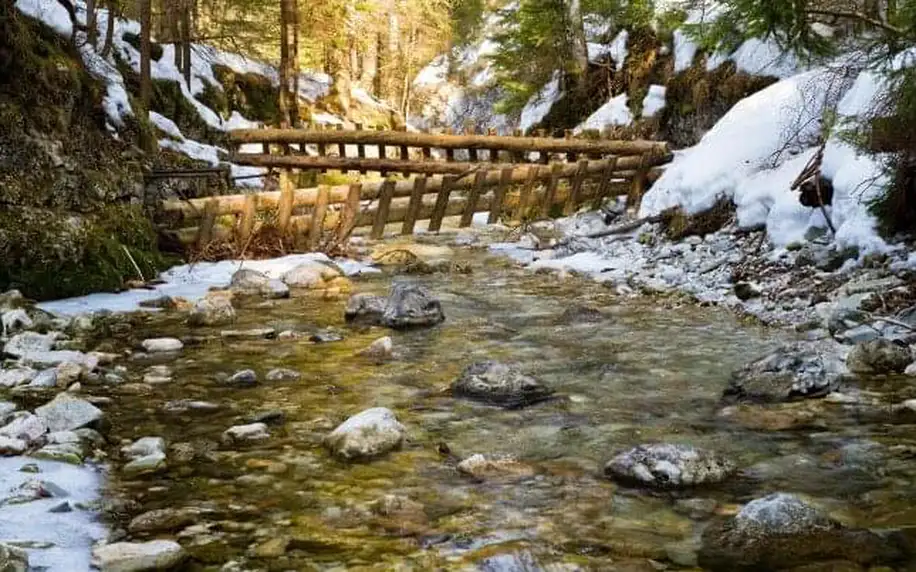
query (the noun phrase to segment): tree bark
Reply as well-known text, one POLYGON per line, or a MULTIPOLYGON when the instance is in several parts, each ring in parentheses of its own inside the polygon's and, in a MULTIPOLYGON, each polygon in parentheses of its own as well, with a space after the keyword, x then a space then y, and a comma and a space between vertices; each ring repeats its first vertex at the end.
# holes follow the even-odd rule
POLYGON ((570 71, 575 88, 583 93, 587 88, 588 59, 587 46, 581 9, 581 0, 567 0, 567 31, 572 68, 570 71))
POLYGON ((151 79, 150 75, 151 69, 151 0, 140 0, 139 5, 141 30, 140 71, 140 99, 143 109, 143 113, 148 113, 151 97, 151 79))
POLYGON ((375 81, 378 64, 378 44, 376 39, 372 37, 366 44, 360 52, 360 62, 359 66, 360 72, 359 81, 360 85, 370 91, 375 92, 375 81))
POLYGON ((90 45, 94 47, 96 46, 98 38, 97 21, 97 11, 96 0, 86 0, 87 20, 87 40, 90 45))
POLYGON ((394 1, 388 0, 386 4, 387 18, 387 28, 378 36, 377 49, 377 63, 375 96, 384 101, 390 101, 395 95, 393 76, 397 63, 395 58, 398 53, 400 30, 400 24, 394 1))
POLYGON ((299 13, 298 0, 290 0, 291 18, 291 44, 289 49, 291 62, 291 74, 290 105, 290 116, 292 127, 300 127, 299 94, 299 80, 300 72, 298 46, 299 46, 299 13))
POLYGON ((104 44, 100 55, 104 58, 109 55, 113 46, 114 23, 118 13, 117 0, 108 0, 106 5, 108 10, 108 19, 106 25, 106 31, 104 44))
POLYGON ((290 12, 291 4, 291 0, 280 0, 280 55, 279 84, 278 104, 280 116, 280 126, 284 128, 290 127, 289 103, 289 94, 288 90, 291 67, 291 63, 289 49, 290 44, 289 39, 290 21, 292 16, 290 12))
POLYGON ((181 47, 183 67, 182 69, 186 85, 190 91, 191 85, 191 75, 192 71, 191 58, 191 39, 192 35, 191 22, 191 8, 192 0, 179 0, 181 8, 180 16, 181 47))

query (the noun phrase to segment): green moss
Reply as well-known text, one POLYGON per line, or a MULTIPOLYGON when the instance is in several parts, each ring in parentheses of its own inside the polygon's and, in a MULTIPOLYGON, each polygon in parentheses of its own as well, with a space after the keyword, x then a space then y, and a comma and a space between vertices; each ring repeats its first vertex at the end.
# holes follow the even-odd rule
POLYGON ((137 206, 113 205, 101 208, 97 214, 81 218, 65 212, 54 212, 41 209, 17 208, 0 213, 0 254, 7 263, 0 267, 0 290, 15 287, 20 289, 28 296, 38 299, 48 299, 81 295, 98 291, 120 290, 127 279, 140 279, 134 261, 145 279, 156 276, 169 262, 158 252, 156 233, 151 224, 137 206))
POLYGON ((213 73, 222 86, 226 103, 225 107, 219 106, 228 113, 232 111, 239 111, 242 115, 251 120, 272 124, 277 123, 279 117, 278 100, 278 90, 268 78, 255 74, 240 74, 225 66, 219 65, 213 65, 213 73))

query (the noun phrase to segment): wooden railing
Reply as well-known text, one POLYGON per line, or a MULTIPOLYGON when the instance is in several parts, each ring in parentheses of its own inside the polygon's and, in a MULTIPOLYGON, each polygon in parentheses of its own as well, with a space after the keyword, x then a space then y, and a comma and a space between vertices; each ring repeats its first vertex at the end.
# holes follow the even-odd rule
POLYGON ((470 226, 475 213, 487 212, 490 224, 508 216, 520 221, 573 212, 588 201, 597 206, 608 196, 626 194, 635 203, 659 173, 658 166, 670 158, 665 142, 590 140, 583 139, 356 131, 322 131, 261 129, 233 131, 229 136, 234 146, 259 143, 264 153, 233 152, 232 162, 280 170, 280 190, 197 199, 163 201, 161 212, 182 243, 203 246, 216 238, 234 238, 245 243, 255 230, 257 219, 267 216, 280 235, 303 235, 310 250, 328 239, 344 239, 354 228, 371 226, 370 238, 380 238, 388 224, 401 222, 401 234, 412 234, 418 220, 429 220, 428 231, 440 231, 444 217, 460 216, 459 227, 470 226), (399 180, 395 177, 335 186, 322 185, 312 189, 293 189, 291 172, 311 169, 416 174, 413 178, 399 180), (379 158, 365 158, 365 146, 379 146, 379 158), (234 225, 216 225, 218 217, 235 216, 234 225), (318 146, 317 156, 303 155, 306 145, 318 146), (356 145, 358 157, 346 157, 346 147, 356 145), (456 161, 454 152, 466 150, 468 160, 456 161), (434 160, 434 149, 445 150, 445 160, 434 160), (387 158, 388 147, 398 148, 398 158, 387 158), (422 160, 410 159, 411 149, 419 149, 422 160), (481 161, 481 149, 487 152, 488 161, 481 161), (531 154, 539 155, 531 164, 531 154))

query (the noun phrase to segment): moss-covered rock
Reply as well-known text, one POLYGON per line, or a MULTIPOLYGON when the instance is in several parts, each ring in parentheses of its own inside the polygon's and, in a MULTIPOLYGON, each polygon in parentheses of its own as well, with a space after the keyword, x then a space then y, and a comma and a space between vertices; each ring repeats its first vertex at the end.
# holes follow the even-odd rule
POLYGON ((278 98, 278 89, 269 78, 256 74, 244 74, 238 73, 228 67, 220 65, 213 65, 213 71, 214 75, 223 87, 221 96, 215 88, 206 91, 198 97, 208 105, 212 104, 221 112, 227 116, 233 111, 238 111, 248 119, 273 124, 277 123, 279 119, 278 98))

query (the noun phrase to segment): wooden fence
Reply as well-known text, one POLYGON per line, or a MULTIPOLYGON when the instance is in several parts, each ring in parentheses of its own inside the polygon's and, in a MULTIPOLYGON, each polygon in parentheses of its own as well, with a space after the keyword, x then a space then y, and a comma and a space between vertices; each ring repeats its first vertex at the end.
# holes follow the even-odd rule
POLYGON ((607 196, 627 194, 635 203, 659 172, 657 167, 670 159, 665 143, 650 141, 619 141, 530 137, 515 137, 362 131, 322 131, 259 129, 234 131, 229 136, 236 147, 257 142, 265 153, 233 153, 232 162, 280 170, 280 190, 187 200, 163 200, 161 212, 182 243, 203 246, 217 238, 234 238, 244 243, 253 235, 258 219, 269 220, 282 235, 299 235, 310 250, 327 240, 342 240, 358 227, 371 227, 370 238, 381 238, 388 223, 401 223, 401 234, 412 234, 418 220, 429 220, 428 231, 439 231, 445 217, 460 216, 459 227, 470 226, 475 213, 487 212, 490 224, 508 216, 518 220, 531 220, 561 213, 570 214, 589 201, 597 207, 607 196), (407 180, 389 175, 385 180, 294 190, 291 180, 294 170, 331 170, 415 174, 407 180), (379 146, 379 158, 365 158, 367 145, 379 146), (305 145, 318 145, 318 156, 303 155, 305 145), (357 157, 346 157, 346 146, 361 148, 357 157), (433 160, 433 149, 444 149, 446 160, 433 160), (386 147, 398 148, 399 159, 387 158, 386 147), (469 160, 455 161, 454 152, 465 150, 469 160), (421 160, 410 160, 410 148, 420 149, 421 160), (234 217, 233 224, 217 224, 219 217, 234 217), (539 154, 535 163, 525 163, 532 153, 539 154), (489 161, 481 161, 479 150, 486 150, 489 161), (338 147, 336 157, 327 151, 332 146, 338 147), (497 162, 502 156, 512 162, 497 162))

